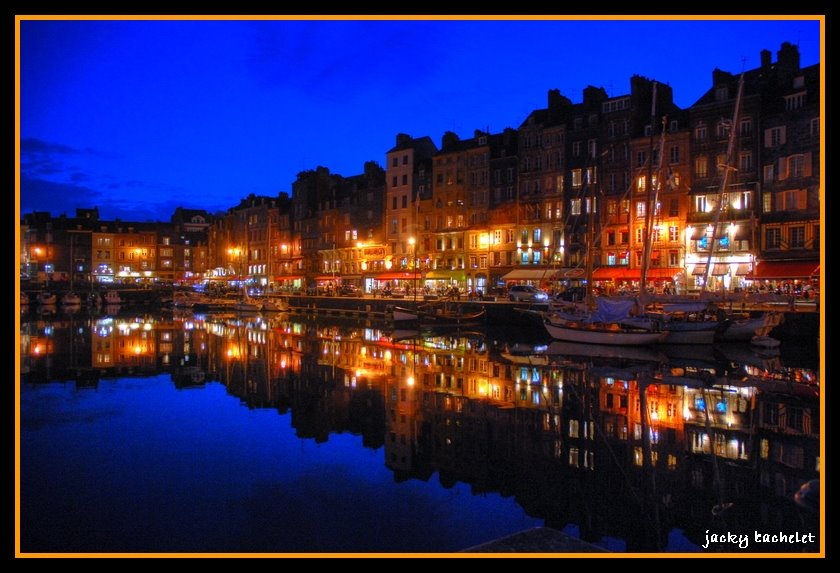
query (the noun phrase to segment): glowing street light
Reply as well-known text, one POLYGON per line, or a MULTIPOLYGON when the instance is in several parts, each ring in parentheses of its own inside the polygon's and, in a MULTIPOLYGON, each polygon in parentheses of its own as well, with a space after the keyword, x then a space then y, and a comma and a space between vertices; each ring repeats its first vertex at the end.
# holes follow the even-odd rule
POLYGON ((413 297, 415 305, 417 300, 417 269, 416 246, 416 241, 414 237, 410 237, 408 240, 409 246, 410 244, 412 248, 413 270, 413 297))

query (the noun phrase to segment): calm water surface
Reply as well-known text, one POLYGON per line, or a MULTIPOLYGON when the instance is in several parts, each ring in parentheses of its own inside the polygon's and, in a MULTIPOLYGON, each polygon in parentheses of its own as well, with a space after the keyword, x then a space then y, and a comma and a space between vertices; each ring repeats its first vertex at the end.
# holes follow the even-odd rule
MULTIPOLYGON (((455 551, 530 527, 548 525, 616 551, 704 551, 705 529, 806 531, 815 519, 792 502, 792 494, 807 480, 818 477, 819 389, 816 373, 804 365, 737 347, 695 350, 598 351, 553 345, 532 332, 456 334, 388 332, 372 327, 238 317, 148 316, 129 314, 111 317, 64 316, 34 317, 21 327, 21 547, 23 551, 169 551, 370 552, 455 551), (721 515, 711 511, 723 501, 728 509, 721 515)), ((752 547, 748 550, 792 550, 788 547, 752 547)), ((711 550, 738 550, 712 544, 711 550)))

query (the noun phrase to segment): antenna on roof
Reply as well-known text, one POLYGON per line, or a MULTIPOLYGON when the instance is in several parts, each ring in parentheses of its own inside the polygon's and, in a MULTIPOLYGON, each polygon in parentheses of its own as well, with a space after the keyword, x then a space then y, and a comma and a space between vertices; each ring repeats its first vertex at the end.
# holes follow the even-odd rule
POLYGON ((742 68, 741 72, 743 73, 745 69, 745 66, 747 59, 745 56, 742 56, 741 60, 742 64, 742 68))

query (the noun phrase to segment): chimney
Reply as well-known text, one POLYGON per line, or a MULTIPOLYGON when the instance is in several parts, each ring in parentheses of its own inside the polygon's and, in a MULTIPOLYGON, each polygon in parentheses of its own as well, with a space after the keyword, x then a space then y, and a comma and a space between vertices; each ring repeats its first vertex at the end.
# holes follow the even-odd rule
POLYGON ((593 104, 597 104, 607 99, 607 93, 603 87, 595 87, 590 85, 583 89, 583 103, 591 105, 593 104))
POLYGON ((412 139, 412 138, 409 134, 401 133, 396 134, 396 147, 400 147, 409 145, 412 139))
POLYGON ((724 71, 719 69, 720 68, 715 68, 712 73, 713 78, 712 79, 712 87, 716 86, 724 82, 728 74, 724 71))
POLYGON ((788 42, 784 42, 777 54, 778 61, 777 64, 777 68, 780 74, 784 76, 794 75, 799 72, 800 66, 800 55, 797 47, 788 42))
POLYGON ((442 149, 445 149, 455 144, 460 141, 460 139, 457 134, 451 131, 448 131, 443 134, 442 141, 442 149))
POLYGON ((771 50, 764 49, 760 52, 761 66, 762 70, 767 70, 771 67, 772 61, 771 62, 772 55, 771 50))
POLYGON ((549 89, 548 92, 548 109, 554 109, 560 107, 560 93, 559 89, 549 89))

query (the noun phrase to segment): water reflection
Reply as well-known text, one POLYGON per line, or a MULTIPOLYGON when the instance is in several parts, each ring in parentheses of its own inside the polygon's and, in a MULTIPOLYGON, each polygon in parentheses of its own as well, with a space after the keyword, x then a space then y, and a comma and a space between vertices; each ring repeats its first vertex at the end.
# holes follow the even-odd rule
MULTIPOLYGON (((362 436, 365 448, 384 448, 385 464, 397 481, 428 480, 436 473, 445 489, 463 481, 476 493, 495 492, 514 497, 527 513, 558 529, 574 526, 584 540, 622 539, 628 551, 695 550, 706 543, 706 530, 740 532, 818 531, 815 516, 797 508, 792 497, 802 484, 819 476, 819 384, 815 370, 785 367, 777 355, 758 353, 748 347, 626 349, 562 343, 494 338, 482 332, 439 335, 406 331, 388 331, 370 326, 306 322, 299 319, 226 316, 47 316, 23 324, 21 334, 22 380, 29 384, 74 380, 78 387, 96 387, 102 377, 126 377, 168 373, 178 389, 198 388, 217 380, 247 408, 268 408, 290 414, 297 437, 326 442, 332 434, 347 432, 362 436), (675 545, 673 530, 683 530, 686 539, 675 545)), ((802 550, 786 544, 751 545, 749 551, 802 550)), ((712 543, 709 550, 735 551, 737 545, 712 543)))

